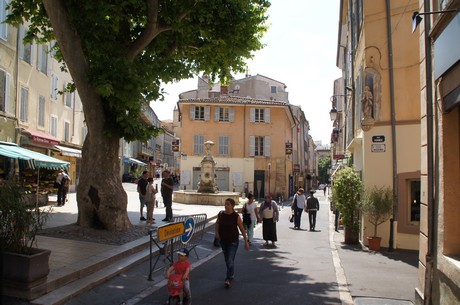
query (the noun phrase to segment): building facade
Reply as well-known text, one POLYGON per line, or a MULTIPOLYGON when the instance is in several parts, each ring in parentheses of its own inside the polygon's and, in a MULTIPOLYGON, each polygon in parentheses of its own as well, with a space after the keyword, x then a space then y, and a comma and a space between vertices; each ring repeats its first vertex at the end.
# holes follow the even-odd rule
MULTIPOLYGON (((355 170, 359 173, 366 188, 388 186, 393 189, 393 198, 394 202, 392 222, 388 221, 378 227, 378 236, 382 237, 382 246, 393 248, 418 249, 420 218, 420 197, 421 170, 419 145, 420 141, 420 101, 419 53, 419 41, 411 34, 411 15, 418 7, 417 1, 357 1, 341 1, 339 28, 339 43, 337 47, 337 66, 343 70, 343 77, 334 83, 334 93, 331 99, 333 109, 337 112, 337 117, 334 121, 331 139, 333 154, 348 157, 355 170)), ((366 236, 372 236, 371 226, 364 217, 361 217, 360 239, 366 244, 366 236)), ((333 156, 334 161, 340 159, 333 156)))
POLYGON ((420 81, 422 136, 421 149, 422 153, 421 214, 419 268, 419 284, 416 290, 416 304, 460 304, 460 226, 458 220, 460 216, 460 157, 460 40, 458 39, 460 30, 460 0, 435 1, 419 1, 418 12, 439 12, 434 14, 419 15, 420 23, 413 34, 420 42, 420 81))
POLYGON ((220 191, 252 192, 257 199, 262 199, 265 193, 286 197, 292 175, 292 156, 286 155, 285 144, 288 141, 292 142, 295 119, 289 105, 285 102, 255 99, 224 95, 216 98, 199 98, 178 100, 178 110, 180 114, 179 130, 181 144, 180 148, 181 188, 192 189, 197 189, 200 171, 200 163, 204 155, 204 142, 211 141, 215 144, 212 153, 216 162, 216 179, 220 191))

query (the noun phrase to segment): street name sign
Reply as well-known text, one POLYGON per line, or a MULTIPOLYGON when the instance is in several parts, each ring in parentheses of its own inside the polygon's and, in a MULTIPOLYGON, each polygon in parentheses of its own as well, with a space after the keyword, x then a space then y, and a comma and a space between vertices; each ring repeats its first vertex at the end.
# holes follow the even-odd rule
POLYGON ((385 152, 386 150, 386 144, 372 144, 371 147, 371 152, 385 152))
POLYGON ((175 222, 177 223, 173 223, 162 226, 158 228, 158 240, 161 242, 184 234, 185 230, 185 227, 184 222, 175 222))

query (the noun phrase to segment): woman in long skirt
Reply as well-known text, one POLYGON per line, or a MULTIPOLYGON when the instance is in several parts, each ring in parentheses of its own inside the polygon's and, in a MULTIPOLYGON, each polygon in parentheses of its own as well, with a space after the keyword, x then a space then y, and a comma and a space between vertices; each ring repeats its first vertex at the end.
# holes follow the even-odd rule
POLYGON ((264 197, 264 201, 261 206, 259 210, 259 214, 262 221, 263 238, 265 241, 265 246, 269 245, 269 241, 271 241, 272 246, 275 246, 275 242, 277 241, 276 227, 276 223, 279 219, 279 214, 278 207, 275 201, 273 201, 270 194, 266 194, 264 197))

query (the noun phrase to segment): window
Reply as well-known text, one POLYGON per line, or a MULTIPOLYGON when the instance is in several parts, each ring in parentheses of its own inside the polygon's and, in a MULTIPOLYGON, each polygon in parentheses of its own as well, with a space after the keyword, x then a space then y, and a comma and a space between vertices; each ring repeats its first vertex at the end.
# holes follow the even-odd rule
MULTIPOLYGON (((65 101, 64 102, 66 107, 73 108, 75 92, 71 92, 65 91, 64 96, 65 101)), ((64 90, 68 87, 69 83, 67 83, 65 88, 64 89, 64 90)))
POLYGON ((10 99, 9 94, 10 77, 9 74, 2 70, 0 70, 0 111, 7 112, 9 112, 9 106, 10 108, 9 99, 10 99))
POLYGON ((57 75, 53 74, 51 76, 50 93, 50 97, 55 100, 57 100, 58 94, 58 79, 57 75))
POLYGON ((47 75, 48 69, 48 64, 49 48, 47 44, 43 44, 38 46, 38 61, 37 66, 39 71, 47 75))
POLYGON ((70 142, 70 123, 67 121, 65 121, 64 124, 64 141, 66 142, 70 142))
POLYGON ((398 232, 410 234, 418 234, 419 232, 420 214, 421 192, 420 171, 415 172, 403 173, 398 174, 398 232))
POLYGON ((218 122, 233 122, 234 120, 234 109, 232 108, 219 107, 215 107, 214 110, 214 120, 218 122))
POLYGON ((249 151, 251 157, 258 156, 270 156, 270 137, 268 136, 250 136, 250 147, 249 151))
POLYGON ((410 209, 409 213, 410 217, 410 222, 419 222, 420 220, 420 194, 421 184, 420 180, 416 180, 418 181, 410 181, 409 183, 410 209))
POLYGON ((28 88, 24 87, 21 86, 20 101, 20 118, 21 122, 28 122, 28 88))
POLYGON ((25 43, 23 40, 25 36, 26 31, 23 25, 20 25, 19 30, 19 42, 20 40, 19 47, 19 57, 24 61, 30 64, 32 64, 32 47, 30 43, 25 43))
POLYGON ((58 120, 57 117, 52 115, 50 118, 50 134, 55 137, 57 137, 57 124, 58 120))
POLYGON ((8 37, 8 24, 4 23, 4 22, 6 19, 8 13, 7 8, 7 0, 0 0, 0 38, 6 41, 8 37))
POLYGON ((250 108, 250 122, 262 122, 269 123, 270 121, 270 109, 268 108, 250 108))
POLYGON ((204 135, 194 135, 194 154, 197 155, 202 155, 204 152, 204 135))
POLYGON ((40 95, 39 97, 38 110, 38 126, 44 128, 45 124, 45 97, 40 95))
POLYGON ((271 86, 271 93, 277 93, 277 87, 275 86, 271 86))
POLYGON ((193 120, 205 121, 209 121, 210 117, 210 107, 208 106, 191 106, 190 109, 190 119, 193 120))
POLYGON ((220 155, 227 156, 229 155, 229 137, 227 136, 219 136, 219 150, 218 154, 220 155))

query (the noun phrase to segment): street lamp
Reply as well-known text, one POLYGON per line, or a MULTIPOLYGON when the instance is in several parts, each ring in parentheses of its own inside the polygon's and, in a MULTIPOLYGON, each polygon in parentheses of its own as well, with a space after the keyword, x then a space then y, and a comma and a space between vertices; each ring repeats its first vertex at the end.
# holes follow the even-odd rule
POLYGON ((460 12, 460 9, 458 8, 456 9, 452 9, 441 11, 423 12, 414 12, 412 16, 412 32, 414 33, 416 29, 422 20, 422 17, 419 16, 423 15, 440 14, 452 12, 460 12))
POLYGON ((337 110, 334 106, 330 111, 330 113, 329 111, 331 121, 335 121, 337 118, 338 111, 337 110))

